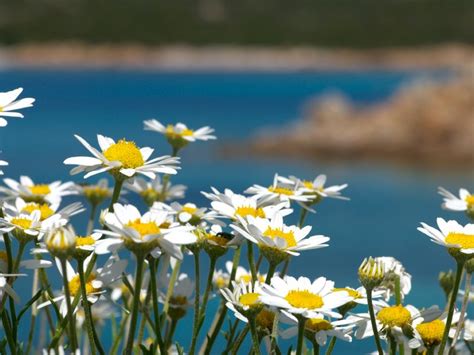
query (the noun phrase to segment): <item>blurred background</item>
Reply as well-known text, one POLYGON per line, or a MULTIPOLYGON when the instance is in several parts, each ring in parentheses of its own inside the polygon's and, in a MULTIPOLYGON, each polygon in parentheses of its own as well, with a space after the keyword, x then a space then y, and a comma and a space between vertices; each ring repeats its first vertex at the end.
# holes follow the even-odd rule
MULTIPOLYGON (((68 157, 86 152, 73 136, 76 132, 93 143, 97 132, 114 138, 125 137, 157 149, 157 155, 170 153, 163 137, 143 130, 143 119, 156 118, 164 123, 184 122, 193 129, 208 125, 216 129, 217 142, 196 144, 182 153, 182 170, 172 181, 189 185, 185 201, 205 206, 209 203, 199 194, 213 186, 240 192, 254 183, 270 185, 275 173, 310 179, 321 173, 328 174, 328 184, 350 184, 345 193, 352 201, 324 200, 307 220, 315 233, 331 236, 330 248, 307 252, 292 261, 289 274, 314 278, 323 274, 341 286, 357 286, 357 267, 365 256, 391 255, 399 259, 413 276, 413 290, 406 301, 420 307, 444 303, 444 296, 437 284, 438 271, 455 267, 446 252, 415 230, 421 220, 434 225, 437 215, 467 223, 465 216, 442 211, 438 185, 456 192, 460 186, 474 191, 474 1, 368 0, 282 1, 178 0, 170 2, 146 0, 1 0, 0 5, 0 92, 24 86, 24 96, 37 98, 34 108, 26 110, 24 120, 9 119, 9 126, 0 130, 1 157, 10 162, 4 173, 14 179, 27 174, 38 182, 72 179, 62 161, 68 157)), ((374 349, 371 341, 336 345, 335 353, 366 353, 374 349)), ((186 334, 177 339, 187 345, 186 334)), ((77 217, 78 227, 87 217, 77 217)), ((180 322, 183 331, 191 322, 180 322)), ((192 275, 191 264, 183 268, 192 275)), ((210 307, 218 306, 215 298, 210 307)))

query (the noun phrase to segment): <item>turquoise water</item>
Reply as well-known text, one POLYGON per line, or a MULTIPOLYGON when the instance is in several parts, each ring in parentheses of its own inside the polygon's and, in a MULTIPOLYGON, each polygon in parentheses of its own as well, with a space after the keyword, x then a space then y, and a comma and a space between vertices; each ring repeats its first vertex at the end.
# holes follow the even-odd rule
MULTIPOLYGON (((342 93, 361 106, 385 100, 399 87, 419 78, 445 77, 445 73, 368 71, 357 72, 219 73, 190 73, 127 71, 32 71, 0 71, 2 89, 24 86, 26 95, 38 98, 35 108, 27 110, 24 120, 10 119, 7 127, 0 130, 1 158, 11 162, 4 172, 15 179, 21 174, 29 175, 40 182, 55 179, 69 180, 68 169, 61 163, 66 157, 86 153, 72 135, 76 133, 91 141, 100 133, 116 138, 134 139, 141 145, 157 147, 158 154, 169 152, 161 137, 142 130, 142 120, 153 117, 166 122, 182 121, 193 127, 209 125, 217 129, 218 142, 197 144, 184 153, 182 170, 174 181, 189 185, 187 200, 202 204, 207 203, 199 193, 212 186, 240 191, 254 183, 269 184, 275 172, 309 178, 325 172, 329 177, 329 184, 349 183, 346 194, 352 201, 325 201, 307 221, 317 234, 325 234, 332 237, 329 248, 306 252, 291 262, 290 275, 305 275, 312 278, 322 275, 334 280, 341 286, 357 286, 357 267, 365 256, 391 255, 401 260, 413 277, 413 290, 406 301, 420 307, 444 302, 443 295, 436 283, 439 270, 455 267, 442 248, 432 243, 415 229, 421 220, 433 224, 436 217, 457 218, 465 222, 465 217, 440 210, 441 197, 435 192, 438 185, 454 190, 461 186, 472 188, 473 170, 430 169, 363 162, 310 162, 272 158, 222 158, 219 154, 219 142, 243 139, 264 126, 284 124, 300 116, 304 102, 313 96, 334 92, 342 93)), ((338 344, 334 353, 362 353, 374 350, 371 342, 356 342, 350 345, 338 344)), ((182 321, 177 332, 180 343, 189 344, 188 332, 181 331, 190 326, 188 321, 182 321)), ((184 271, 192 274, 191 261, 184 265, 184 271)), ((214 309, 217 303, 215 299, 209 306, 214 309)), ((84 217, 75 219, 79 226, 84 217)))

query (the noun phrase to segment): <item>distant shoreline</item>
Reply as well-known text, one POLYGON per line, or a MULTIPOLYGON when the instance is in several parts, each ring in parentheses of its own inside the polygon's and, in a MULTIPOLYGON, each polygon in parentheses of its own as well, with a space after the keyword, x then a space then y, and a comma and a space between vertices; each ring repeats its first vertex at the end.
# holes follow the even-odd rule
POLYGON ((398 70, 438 69, 464 70, 474 59, 474 46, 455 44, 409 48, 373 49, 360 50, 354 49, 329 49, 309 47, 267 47, 211 46, 200 47, 181 45, 158 47, 149 47, 141 45, 95 45, 73 42, 69 43, 27 44, 0 47, 0 69, 18 68, 103 69, 143 69, 197 71, 215 70, 228 71, 243 71, 247 70, 264 71, 331 70, 360 70, 375 69, 398 70))

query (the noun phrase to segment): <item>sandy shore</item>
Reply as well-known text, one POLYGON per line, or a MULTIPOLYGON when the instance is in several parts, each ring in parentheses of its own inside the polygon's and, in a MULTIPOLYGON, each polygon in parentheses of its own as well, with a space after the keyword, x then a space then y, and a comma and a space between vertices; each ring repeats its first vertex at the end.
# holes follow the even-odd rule
POLYGON ((273 71, 278 70, 345 70, 368 69, 393 69, 397 70, 443 68, 459 68, 474 60, 474 47, 455 44, 429 47, 362 50, 340 49, 328 49, 304 47, 273 48, 257 47, 213 46, 200 47, 184 46, 149 47, 138 45, 97 45, 73 43, 27 44, 0 47, 0 68, 120 68, 170 70, 230 70, 234 71, 245 70, 273 71))

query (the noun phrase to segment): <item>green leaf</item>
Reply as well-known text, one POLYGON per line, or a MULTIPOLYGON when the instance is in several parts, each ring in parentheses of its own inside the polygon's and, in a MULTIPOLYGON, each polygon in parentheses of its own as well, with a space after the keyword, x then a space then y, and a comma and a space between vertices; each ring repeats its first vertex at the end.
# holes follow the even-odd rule
POLYGON ((17 317, 17 319, 16 324, 18 325, 22 317, 31 306, 41 297, 42 293, 45 290, 41 289, 25 304, 25 305, 19 313, 17 317))

